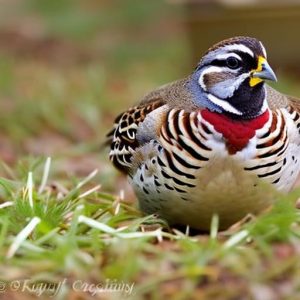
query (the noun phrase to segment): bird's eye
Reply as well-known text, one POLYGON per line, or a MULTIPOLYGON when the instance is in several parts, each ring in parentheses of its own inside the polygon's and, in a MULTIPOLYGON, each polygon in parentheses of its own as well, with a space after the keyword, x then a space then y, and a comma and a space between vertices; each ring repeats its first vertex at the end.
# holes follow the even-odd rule
POLYGON ((240 66, 240 62, 236 57, 230 56, 232 57, 228 57, 226 60, 226 65, 231 69, 236 69, 240 66))

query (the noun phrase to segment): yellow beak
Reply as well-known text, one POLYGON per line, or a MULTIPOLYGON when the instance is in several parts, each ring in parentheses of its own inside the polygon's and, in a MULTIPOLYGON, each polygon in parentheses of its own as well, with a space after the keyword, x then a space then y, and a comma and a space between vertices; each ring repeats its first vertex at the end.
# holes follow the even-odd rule
POLYGON ((277 77, 265 58, 261 56, 259 56, 258 61, 258 65, 257 69, 256 69, 251 72, 250 85, 252 87, 253 87, 264 80, 266 80, 277 81, 277 77))

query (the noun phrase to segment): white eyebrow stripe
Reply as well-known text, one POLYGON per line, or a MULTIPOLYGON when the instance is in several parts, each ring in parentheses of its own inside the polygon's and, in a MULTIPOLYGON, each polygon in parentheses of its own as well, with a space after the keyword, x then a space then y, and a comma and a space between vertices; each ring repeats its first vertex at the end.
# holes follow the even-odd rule
POLYGON ((252 50, 246 46, 242 44, 231 44, 233 45, 228 45, 223 47, 224 50, 228 52, 237 51, 239 51, 247 53, 251 56, 254 57, 254 54, 252 50))
POLYGON ((211 66, 205 69, 203 69, 205 70, 201 73, 204 74, 212 72, 211 73, 219 72, 223 72, 224 70, 224 68, 223 67, 215 66, 211 66))
POLYGON ((238 54, 234 53, 227 53, 225 54, 218 54, 216 57, 216 59, 221 60, 227 59, 229 57, 234 57, 241 61, 242 61, 242 59, 238 54))

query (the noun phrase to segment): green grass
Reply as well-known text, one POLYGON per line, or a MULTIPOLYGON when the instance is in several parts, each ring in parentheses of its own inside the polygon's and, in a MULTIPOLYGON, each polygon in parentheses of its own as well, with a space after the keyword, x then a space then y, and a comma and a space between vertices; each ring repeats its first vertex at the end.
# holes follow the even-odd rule
MULTIPOLYGON (((295 208, 294 202, 297 192, 279 200, 272 209, 261 216, 228 231, 217 234, 218 218, 214 217, 210 235, 196 236, 192 237, 176 230, 170 231, 162 221, 152 216, 143 217, 134 205, 126 204, 118 197, 105 193, 95 181, 96 171, 85 178, 68 181, 68 186, 59 188, 49 184, 48 172, 52 170, 48 160, 47 167, 40 161, 32 161, 33 173, 33 182, 29 181, 21 169, 19 174, 14 174, 16 178, 21 175, 22 179, 8 180, 4 178, 0 180, 1 199, 5 199, 0 210, 0 252, 2 280, 6 285, 7 291, 11 289, 10 283, 17 278, 21 283, 30 278, 30 285, 40 283, 57 285, 57 299, 63 299, 64 295, 73 292, 80 280, 91 286, 96 282, 102 284, 109 280, 133 286, 131 295, 126 295, 125 289, 117 296, 132 299, 172 297, 174 299, 234 299, 243 293, 249 299, 254 299, 255 290, 262 290, 290 282, 281 299, 293 299, 298 288, 299 264, 298 254, 300 214, 295 208), (35 226, 24 236, 23 229, 37 220, 35 226), (58 286, 63 281, 63 287, 58 286)), ((43 293, 49 296, 54 292, 49 289, 43 293)), ((22 295, 21 287, 17 292, 22 295)))
MULTIPOLYGON (((98 2, 31 0, 24 3, 7 1, 0 23, 0 148, 0 297, 20 299, 72 299, 90 299, 87 297, 102 299, 267 299, 300 299, 300 262, 299 257, 300 233, 300 213, 295 208, 295 201, 300 195, 299 190, 281 198, 272 209, 246 223, 234 227, 225 232, 217 233, 219 219, 214 216, 210 233, 194 236, 168 228, 165 223, 154 216, 143 216, 138 209, 134 197, 126 181, 110 164, 105 150, 100 151, 104 136, 118 113, 134 103, 148 91, 157 86, 184 76, 190 72, 188 45, 180 25, 180 12, 162 1, 147 1, 127 0, 98 2)), ((298 80, 279 73, 276 88, 291 94, 300 95, 298 80)))

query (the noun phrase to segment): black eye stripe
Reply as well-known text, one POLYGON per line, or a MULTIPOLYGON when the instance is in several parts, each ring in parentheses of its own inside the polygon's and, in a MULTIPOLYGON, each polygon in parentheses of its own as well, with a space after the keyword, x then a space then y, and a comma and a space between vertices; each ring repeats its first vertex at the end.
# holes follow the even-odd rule
MULTIPOLYGON (((257 68, 258 62, 258 56, 254 57, 253 57, 248 53, 242 51, 236 50, 228 52, 224 52, 223 54, 229 54, 227 55, 233 54, 234 56, 234 54, 238 55, 241 59, 241 65, 242 69, 246 72, 250 72, 249 71, 257 68)), ((204 63, 198 65, 195 69, 196 71, 200 69, 208 66, 227 67, 226 60, 226 58, 222 59, 214 59, 211 61, 204 63)), ((261 55, 263 54, 258 54, 261 55)))
POLYGON ((223 59, 221 60, 216 59, 214 60, 209 64, 211 65, 221 67, 227 67, 226 59, 223 59))
MULTIPOLYGON (((227 59, 217 60, 218 59, 214 60, 208 65, 220 67, 224 67, 228 68, 227 59)), ((240 66, 239 66, 240 68, 243 64, 243 62, 239 60, 238 59, 240 66)))
POLYGON ((253 57, 249 54, 245 52, 239 51, 236 51, 232 52, 238 55, 242 58, 243 63, 251 67, 252 68, 256 68, 257 66, 257 58, 253 57))
MULTIPOLYGON (((250 69, 248 70, 255 69, 257 66, 257 58, 253 58, 252 56, 247 53, 240 51, 233 51, 235 52, 230 52, 239 55, 241 58, 240 62, 242 67, 246 68, 244 69, 250 69)), ((222 59, 215 59, 212 61, 211 61, 209 65, 221 67, 227 67, 227 65, 226 58, 222 59)), ((229 52, 228 54, 230 54, 229 52)))

